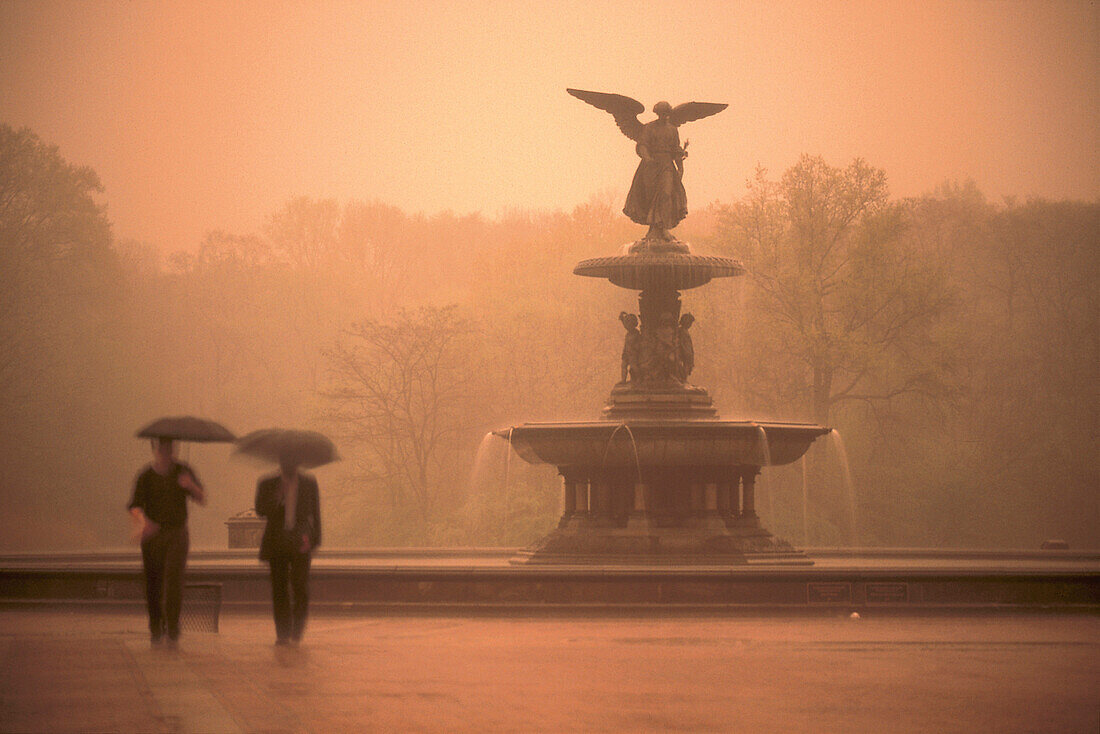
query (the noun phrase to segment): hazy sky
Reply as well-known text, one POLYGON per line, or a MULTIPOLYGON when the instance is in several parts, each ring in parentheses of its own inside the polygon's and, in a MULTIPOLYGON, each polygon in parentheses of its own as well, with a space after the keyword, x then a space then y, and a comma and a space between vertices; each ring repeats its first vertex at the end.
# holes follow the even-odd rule
POLYGON ((0 0, 0 122, 30 127, 73 162, 90 165, 101 175, 117 236, 142 239, 168 249, 194 248, 207 229, 253 232, 292 195, 383 200, 412 212, 479 211, 492 217, 507 207, 569 208, 606 189, 625 193, 636 162, 631 143, 617 131, 610 116, 565 94, 566 86, 621 93, 645 102, 728 101, 728 111, 680 129, 692 142, 685 181, 691 206, 738 197, 758 162, 778 174, 806 151, 840 166, 858 155, 887 171, 895 196, 922 194, 947 179, 973 178, 988 196, 1100 197, 1100 4, 1093 2, 934 2, 667 1, 468 2, 11 2, 0 0))

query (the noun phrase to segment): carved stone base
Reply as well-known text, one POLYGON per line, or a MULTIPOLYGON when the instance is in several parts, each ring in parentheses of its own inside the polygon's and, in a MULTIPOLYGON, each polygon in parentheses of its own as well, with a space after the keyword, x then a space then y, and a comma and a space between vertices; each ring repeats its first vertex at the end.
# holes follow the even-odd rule
POLYGON ((656 231, 652 227, 643 238, 632 243, 625 248, 629 254, 654 253, 672 253, 691 254, 690 244, 680 240, 668 230, 656 231))
POLYGON ((702 528, 676 527, 639 528, 637 523, 631 523, 625 528, 599 528, 577 524, 559 528, 510 559, 512 564, 554 564, 697 565, 813 565, 804 553, 759 526, 739 528, 735 526, 722 531, 702 528))
POLYGON ((704 388, 673 383, 651 385, 623 382, 614 387, 602 412, 604 420, 619 420, 631 418, 648 419, 675 418, 679 419, 712 418, 718 416, 712 400, 704 388))

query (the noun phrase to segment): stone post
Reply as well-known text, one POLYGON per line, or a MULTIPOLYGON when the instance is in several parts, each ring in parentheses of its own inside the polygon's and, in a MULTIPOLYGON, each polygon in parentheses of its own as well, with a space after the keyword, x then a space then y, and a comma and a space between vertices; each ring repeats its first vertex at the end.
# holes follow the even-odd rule
POLYGON ((228 519, 225 523, 228 529, 228 548, 259 548, 261 539, 266 523, 266 519, 258 516, 253 509, 247 509, 228 519))
POLYGON ((691 482, 691 494, 690 515, 697 517, 701 517, 706 509, 705 504, 705 485, 700 482, 691 482))
POLYGON ((719 514, 723 517, 728 519, 731 515, 735 516, 737 513, 731 509, 731 483, 727 480, 722 480, 717 483, 717 506, 719 514))
POLYGON ((704 486, 705 496, 705 510, 708 515, 718 513, 718 485, 715 483, 708 483, 704 486))
POLYGON ((564 527, 574 515, 576 511, 577 487, 578 481, 577 477, 562 474, 563 480, 563 513, 559 523, 559 527, 564 527))
POLYGON ((719 484, 715 482, 707 482, 703 487, 704 496, 703 501, 704 507, 702 524, 704 528, 715 530, 724 530, 727 522, 719 510, 719 484))
POLYGON ((760 467, 756 466, 749 466, 743 468, 741 475, 743 498, 743 502, 740 516, 742 520, 751 521, 755 523, 758 519, 755 509, 755 480, 760 471, 760 467))
POLYGON ((593 476, 590 486, 590 500, 589 515, 596 525, 603 527, 613 524, 612 515, 612 485, 607 475, 593 476))
POLYGON ((635 530, 648 529, 649 525, 649 519, 647 516, 647 494, 650 488, 642 482, 635 482, 633 485, 633 500, 631 510, 628 516, 627 525, 628 529, 635 530))
POLYGON ((578 478, 575 484, 575 494, 573 519, 578 523, 585 521, 589 515, 589 481, 585 478, 578 478))

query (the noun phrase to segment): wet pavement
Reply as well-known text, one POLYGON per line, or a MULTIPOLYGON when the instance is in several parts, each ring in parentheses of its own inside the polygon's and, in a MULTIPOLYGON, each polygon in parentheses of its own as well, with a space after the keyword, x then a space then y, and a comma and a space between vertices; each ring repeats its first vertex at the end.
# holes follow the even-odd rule
POLYGON ((1100 726, 1100 618, 1090 615, 876 616, 754 617, 624 615, 555 617, 314 615, 300 648, 275 647, 272 621, 265 615, 223 609, 219 633, 185 633, 177 649, 150 646, 142 613, 66 607, 0 607, 0 731, 9 732, 466 732, 636 732, 640 731, 823 732, 1096 732, 1100 726))

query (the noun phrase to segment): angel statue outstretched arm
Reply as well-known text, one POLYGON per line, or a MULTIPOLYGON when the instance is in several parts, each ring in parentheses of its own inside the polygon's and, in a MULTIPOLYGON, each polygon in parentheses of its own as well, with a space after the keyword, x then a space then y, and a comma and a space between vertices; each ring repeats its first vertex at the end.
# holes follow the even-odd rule
POLYGON ((715 114, 725 109, 728 104, 689 102, 673 107, 666 101, 659 102, 652 108, 658 119, 643 124, 637 118, 645 109, 641 102, 622 95, 573 89, 567 89, 568 93, 602 110, 609 112, 624 135, 636 143, 636 151, 641 159, 627 196, 623 211, 635 223, 650 226, 645 239, 673 240, 668 230, 674 228, 687 214, 686 193, 682 183, 683 161, 688 152, 680 144, 678 128, 682 124, 715 114))

